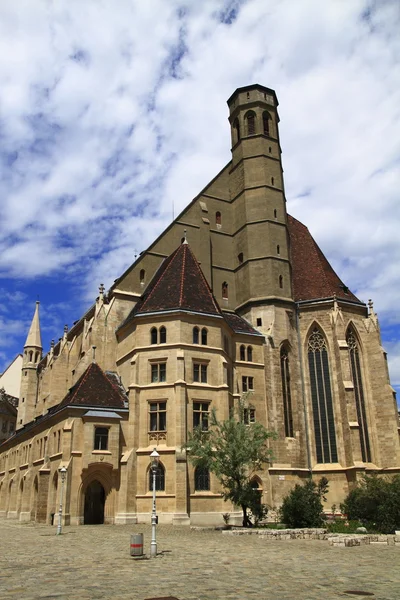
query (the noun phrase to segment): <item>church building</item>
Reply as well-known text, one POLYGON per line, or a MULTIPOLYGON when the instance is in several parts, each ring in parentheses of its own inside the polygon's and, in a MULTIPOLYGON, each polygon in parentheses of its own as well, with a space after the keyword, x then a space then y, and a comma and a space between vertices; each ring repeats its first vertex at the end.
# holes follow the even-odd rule
POLYGON ((342 283, 304 224, 287 214, 279 135, 278 101, 274 91, 258 84, 237 89, 228 100, 233 158, 166 229, 106 291, 102 284, 93 306, 43 355, 38 302, 24 348, 16 431, 0 447, 0 517, 52 524, 59 506, 61 488, 60 468, 65 467, 64 524, 149 522, 152 502, 150 455, 155 447, 161 458, 156 481, 159 522, 190 525, 222 525, 222 513, 231 512, 232 523, 241 521, 241 510, 223 501, 216 477, 203 469, 194 469, 183 449, 189 432, 197 426, 207 429, 212 408, 221 420, 244 401, 244 418, 249 427, 257 421, 278 435, 269 441, 274 458, 253 477, 266 505, 278 508, 290 488, 309 477, 327 476, 330 485, 327 508, 339 504, 364 473, 400 473, 399 426, 396 399, 389 380, 386 355, 382 346, 378 320, 371 301, 367 305, 352 293, 349 282, 342 283))

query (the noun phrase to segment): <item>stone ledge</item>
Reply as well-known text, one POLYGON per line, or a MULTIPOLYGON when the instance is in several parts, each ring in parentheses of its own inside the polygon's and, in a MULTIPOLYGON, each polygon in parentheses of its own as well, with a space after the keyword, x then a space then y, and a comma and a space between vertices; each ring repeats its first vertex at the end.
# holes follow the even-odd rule
POLYGON ((330 533, 324 528, 285 529, 281 530, 267 529, 257 529, 233 528, 229 530, 223 530, 221 534, 228 535, 258 535, 268 540, 287 540, 300 539, 327 540, 330 546, 339 547, 348 547, 366 545, 386 546, 388 545, 400 547, 400 535, 360 534, 348 534, 330 533))

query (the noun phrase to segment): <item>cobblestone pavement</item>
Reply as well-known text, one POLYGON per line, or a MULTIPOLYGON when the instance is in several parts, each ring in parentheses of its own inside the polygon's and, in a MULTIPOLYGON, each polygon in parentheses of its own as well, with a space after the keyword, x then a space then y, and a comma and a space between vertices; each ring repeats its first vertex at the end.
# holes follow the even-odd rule
POLYGON ((304 540, 268 541, 259 536, 226 536, 217 531, 190 531, 187 527, 157 526, 159 555, 155 559, 135 560, 129 556, 130 534, 143 532, 146 553, 150 545, 150 527, 142 525, 128 526, 95 526, 65 527, 61 536, 55 536, 55 529, 47 526, 0 520, 0 600, 17 599, 30 600, 43 598, 62 600, 122 599, 143 600, 170 596, 183 600, 288 600, 331 600, 339 598, 362 598, 362 595, 347 595, 345 591, 370 592, 372 598, 383 600, 398 600, 400 596, 400 549, 392 546, 363 546, 351 548, 333 548, 325 541, 304 540))

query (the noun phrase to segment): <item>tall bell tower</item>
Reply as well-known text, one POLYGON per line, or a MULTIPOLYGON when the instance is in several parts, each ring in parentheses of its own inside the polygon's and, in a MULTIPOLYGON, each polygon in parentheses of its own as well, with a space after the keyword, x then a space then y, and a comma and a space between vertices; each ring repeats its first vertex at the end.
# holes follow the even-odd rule
MULTIPOLYGON (((228 100, 232 141, 232 164, 230 172, 230 191, 234 212, 234 245, 236 253, 235 283, 236 293, 236 310, 249 317, 253 306, 260 305, 279 304, 283 306, 293 303, 288 230, 278 125, 278 101, 274 91, 261 85, 257 84, 245 87, 238 88, 228 100)), ((255 326, 257 320, 251 319, 255 326)))
POLYGON ((24 347, 22 370, 20 394, 17 422, 17 429, 21 428, 27 423, 33 420, 35 408, 37 391, 37 367, 42 357, 42 346, 39 316, 39 301, 37 301, 34 314, 28 334, 24 347))

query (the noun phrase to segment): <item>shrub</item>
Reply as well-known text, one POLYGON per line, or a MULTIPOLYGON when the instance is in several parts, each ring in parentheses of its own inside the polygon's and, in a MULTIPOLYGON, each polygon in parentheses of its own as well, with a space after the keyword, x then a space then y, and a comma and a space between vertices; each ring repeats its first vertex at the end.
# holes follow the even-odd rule
POLYGON ((381 478, 375 475, 369 476, 365 475, 359 485, 349 493, 342 506, 349 519, 357 519, 363 523, 366 527, 378 530, 383 533, 391 533, 400 528, 400 476, 396 475, 392 479, 386 478, 381 478))
POLYGON ((323 476, 318 483, 310 479, 303 485, 297 484, 284 499, 280 512, 281 520, 290 528, 319 527, 324 525, 323 505, 321 501, 326 501, 325 495, 328 489, 328 480, 323 476))

